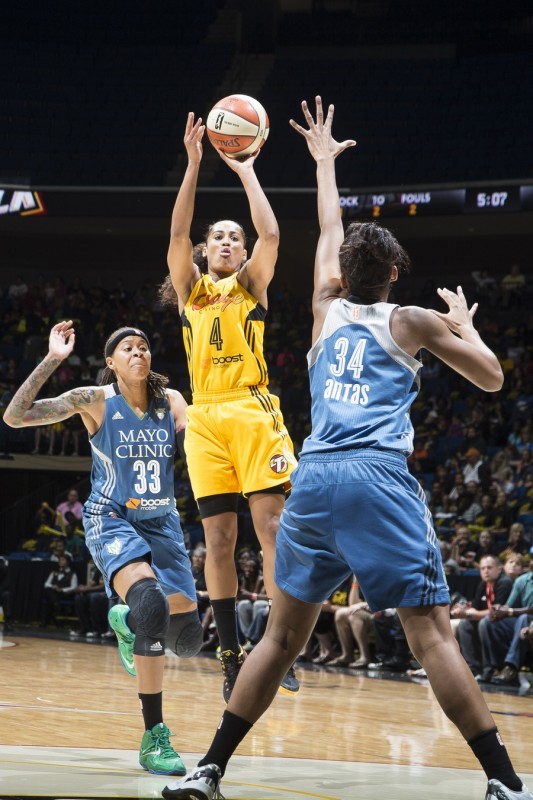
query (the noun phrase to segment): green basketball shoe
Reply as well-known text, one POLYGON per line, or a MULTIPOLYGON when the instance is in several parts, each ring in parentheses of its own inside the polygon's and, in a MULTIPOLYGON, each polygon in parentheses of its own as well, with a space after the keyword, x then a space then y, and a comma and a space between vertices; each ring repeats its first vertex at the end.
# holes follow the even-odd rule
POLYGON ((122 605, 118 604, 111 607, 108 613, 108 620, 117 637, 120 659, 125 669, 130 675, 135 676, 136 672, 133 656, 133 651, 135 635, 127 625, 126 618, 130 608, 126 605, 122 605))
POLYGON ((178 753, 172 747, 169 740, 171 733, 168 727, 163 723, 159 723, 150 730, 148 730, 144 733, 139 754, 139 762, 142 767, 149 772, 154 774, 169 775, 176 775, 181 776, 186 774, 186 768, 178 753))

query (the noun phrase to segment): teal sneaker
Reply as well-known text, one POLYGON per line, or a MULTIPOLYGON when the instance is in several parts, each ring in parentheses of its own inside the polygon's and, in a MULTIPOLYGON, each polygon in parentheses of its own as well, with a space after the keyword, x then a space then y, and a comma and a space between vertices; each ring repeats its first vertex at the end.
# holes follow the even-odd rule
POLYGON ((163 723, 159 723, 150 730, 148 730, 144 733, 139 754, 139 764, 147 771, 154 774, 182 776, 186 774, 186 768, 178 753, 172 747, 169 740, 171 733, 168 727, 163 723))
POLYGON ((127 625, 126 618, 130 608, 126 605, 122 605, 118 604, 111 607, 108 613, 108 620, 117 637, 120 659, 125 669, 130 675, 135 676, 136 672, 133 656, 133 651, 135 635, 127 625))

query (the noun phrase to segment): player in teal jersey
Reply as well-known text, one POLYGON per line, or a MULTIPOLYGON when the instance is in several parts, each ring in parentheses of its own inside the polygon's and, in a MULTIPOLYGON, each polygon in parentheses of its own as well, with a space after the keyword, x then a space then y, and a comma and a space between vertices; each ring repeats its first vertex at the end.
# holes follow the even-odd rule
POLYGON ((196 605, 196 592, 173 495, 173 465, 176 452, 176 433, 184 429, 186 403, 179 392, 166 388, 167 379, 151 370, 150 344, 145 333, 137 328, 121 328, 110 336, 105 348, 106 369, 101 380, 106 385, 72 389, 58 397, 35 400, 41 387, 73 349, 76 337, 71 321, 57 323, 50 332, 48 353, 17 391, 5 412, 4 421, 14 427, 53 424, 79 413, 88 432, 93 456, 90 495, 84 507, 85 538, 94 561, 104 577, 109 597, 115 593, 127 603, 110 609, 110 621, 117 635, 121 661, 130 675, 136 675, 145 728, 139 756, 141 767, 153 773, 179 776, 186 771, 180 756, 169 743, 170 732, 163 720, 162 699, 165 641, 181 657, 193 656, 200 650, 203 636, 196 605))

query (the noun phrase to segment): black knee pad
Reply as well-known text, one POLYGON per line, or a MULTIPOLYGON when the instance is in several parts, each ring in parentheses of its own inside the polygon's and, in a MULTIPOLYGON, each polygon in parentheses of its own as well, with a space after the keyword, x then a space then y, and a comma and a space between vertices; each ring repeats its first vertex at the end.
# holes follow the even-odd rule
POLYGON ((203 631, 197 609, 195 611, 170 615, 170 622, 167 635, 169 647, 180 657, 187 658, 194 656, 200 651, 203 641, 203 631))
POLYGON ((144 656, 163 656, 165 651, 165 638, 168 630, 170 617, 168 601, 163 591, 155 579, 146 578, 135 583, 128 591, 125 599, 130 609, 130 613, 133 617, 136 636, 134 646, 134 654, 144 656))

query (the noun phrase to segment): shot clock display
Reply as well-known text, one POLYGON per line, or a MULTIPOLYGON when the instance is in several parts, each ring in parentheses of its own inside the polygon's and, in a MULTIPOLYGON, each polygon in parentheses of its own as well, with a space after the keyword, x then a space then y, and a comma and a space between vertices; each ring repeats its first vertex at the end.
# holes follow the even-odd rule
POLYGON ((400 191, 377 191, 373 193, 343 193, 339 200, 343 215, 347 219, 354 218, 375 219, 391 217, 407 217, 494 213, 499 214, 507 212, 533 211, 533 186, 503 186, 429 190, 419 189, 408 189, 400 191))

